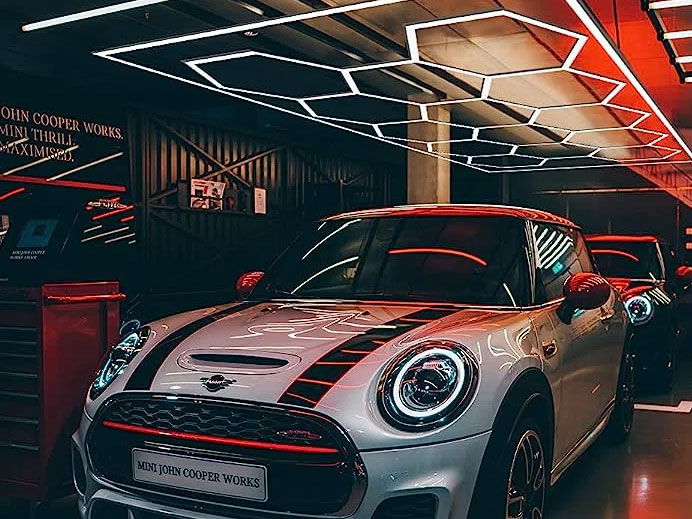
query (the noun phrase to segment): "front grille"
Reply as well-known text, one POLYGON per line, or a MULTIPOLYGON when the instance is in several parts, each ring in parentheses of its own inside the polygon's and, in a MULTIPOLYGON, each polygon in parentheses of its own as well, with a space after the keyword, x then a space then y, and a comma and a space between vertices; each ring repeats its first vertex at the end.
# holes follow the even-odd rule
POLYGON ((388 499, 379 505, 371 519, 434 519, 437 511, 437 500, 435 496, 431 494, 419 494, 388 499))
POLYGON ((339 448, 338 440, 325 424, 306 419, 305 415, 285 411, 279 412, 268 412, 262 408, 188 400, 170 400, 163 398, 150 399, 124 400, 110 406, 103 419, 124 424, 197 434, 256 441, 277 442, 295 445, 339 448), (285 431, 285 435, 277 434, 285 431), (301 435, 298 431, 306 433, 301 435))
POLYGON ((162 499, 175 506, 225 515, 231 507, 303 514, 350 515, 359 504, 365 487, 365 475, 362 463, 353 446, 341 429, 326 418, 311 412, 208 399, 174 397, 162 395, 124 393, 103 404, 88 434, 87 445, 90 461, 97 475, 117 485, 147 493, 150 499, 162 499), (268 500, 263 503, 170 488, 149 483, 135 482, 132 477, 132 449, 142 449, 218 461, 232 461, 267 466, 268 500), (238 442, 231 445, 208 442, 209 439, 231 439, 238 442), (179 433, 174 437, 157 434, 157 430, 179 433))

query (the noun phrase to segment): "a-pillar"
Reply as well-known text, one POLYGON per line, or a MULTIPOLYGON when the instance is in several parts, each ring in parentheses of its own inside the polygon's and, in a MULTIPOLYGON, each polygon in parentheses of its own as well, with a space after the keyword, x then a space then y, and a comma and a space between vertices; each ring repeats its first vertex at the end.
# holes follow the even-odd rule
MULTIPOLYGON (((445 159, 409 150, 407 160, 407 199, 409 204, 420 203, 450 203, 450 183, 451 163, 445 159)), ((446 124, 408 124, 408 137, 411 147, 422 146, 415 141, 426 142, 450 141, 450 126, 446 124)), ((428 107, 428 116, 429 120, 450 123, 450 111, 437 107, 428 107)), ((410 105, 409 110, 409 120, 412 121, 420 118, 420 112, 417 106, 410 105)), ((449 143, 435 144, 435 151, 442 153, 449 153, 450 149, 449 143)))

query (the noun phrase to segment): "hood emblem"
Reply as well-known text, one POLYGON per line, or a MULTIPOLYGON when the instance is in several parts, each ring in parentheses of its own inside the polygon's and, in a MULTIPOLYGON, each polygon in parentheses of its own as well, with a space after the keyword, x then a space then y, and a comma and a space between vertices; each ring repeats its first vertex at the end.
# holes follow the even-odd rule
POLYGON ((276 435, 284 439, 297 440, 319 441, 323 437, 316 433, 310 431, 304 430, 287 430, 283 431, 277 431, 276 435))
POLYGON ((237 381, 234 379, 226 379, 223 375, 217 374, 210 377, 204 377, 200 378, 201 383, 202 381, 202 386, 210 392, 216 392, 229 386, 235 383, 237 381))

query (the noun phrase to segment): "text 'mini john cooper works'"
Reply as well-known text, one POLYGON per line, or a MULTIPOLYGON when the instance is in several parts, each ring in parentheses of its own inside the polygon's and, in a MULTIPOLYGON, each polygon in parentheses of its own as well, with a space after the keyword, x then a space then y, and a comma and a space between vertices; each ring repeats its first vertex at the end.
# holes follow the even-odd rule
POLYGON ((12 519, 688 519, 692 501, 692 0, 5 0, 0 7, 0 517, 12 519))

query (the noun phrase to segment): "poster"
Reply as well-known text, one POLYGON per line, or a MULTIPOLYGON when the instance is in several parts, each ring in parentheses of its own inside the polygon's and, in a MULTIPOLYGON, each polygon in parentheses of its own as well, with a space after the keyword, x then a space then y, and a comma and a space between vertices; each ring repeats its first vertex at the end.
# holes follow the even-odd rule
POLYGON ((194 209, 199 209, 219 211, 223 210, 223 198, 225 187, 225 183, 198 179, 191 179, 191 192, 190 207, 194 209))
POLYGON ((101 122, 101 109, 63 108, 61 102, 54 111, 53 101, 31 101, 8 98, 4 94, 0 101, 0 174, 5 175, 37 177, 56 186, 66 181, 95 182, 121 187, 128 177, 129 165, 127 155, 126 131, 124 126, 108 121, 114 118, 118 121, 122 117, 106 116, 106 122, 101 122))
POLYGON ((267 214, 266 197, 266 190, 262 188, 254 188, 254 209, 256 214, 267 214))

